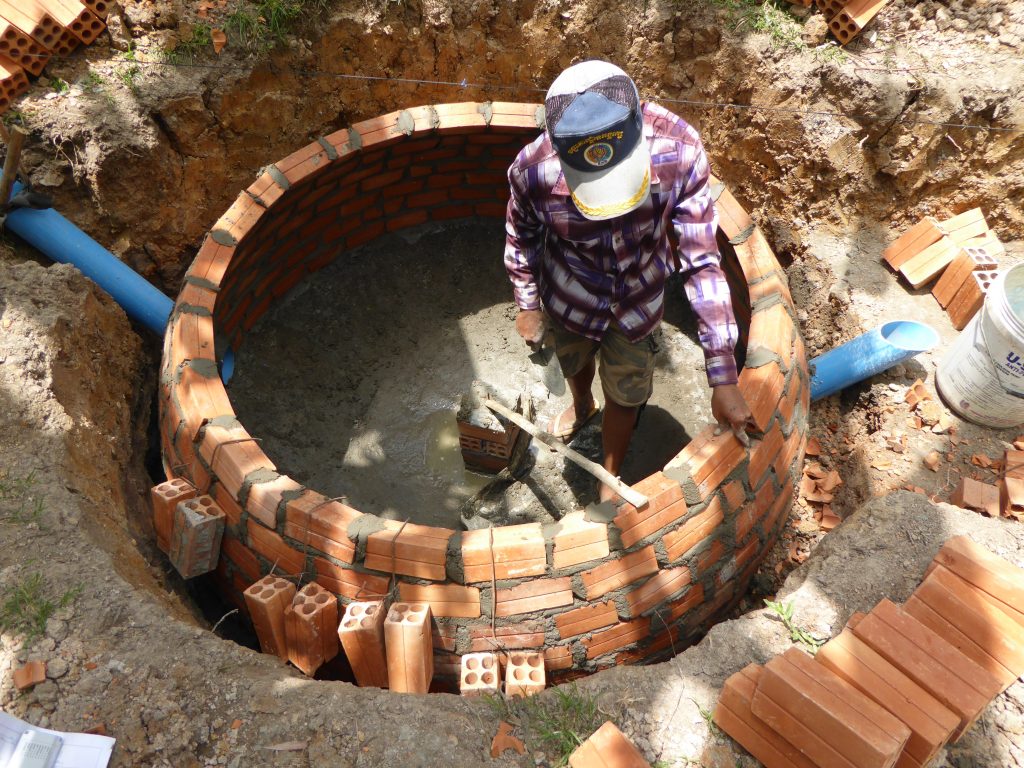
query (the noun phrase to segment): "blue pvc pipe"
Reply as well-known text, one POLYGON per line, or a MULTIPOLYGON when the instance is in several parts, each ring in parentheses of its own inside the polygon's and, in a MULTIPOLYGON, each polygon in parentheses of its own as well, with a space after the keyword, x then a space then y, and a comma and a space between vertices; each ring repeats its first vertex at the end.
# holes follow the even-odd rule
MULTIPOLYGON (((17 208, 9 213, 5 223, 7 228, 54 261, 73 264, 87 277, 91 279, 120 304, 129 317, 162 336, 165 330, 174 302, 106 249, 53 209, 17 208)), ((15 182, 14 193, 18 192, 22 186, 15 182)))
POLYGON ((832 394, 852 384, 879 373, 939 343, 939 334, 928 325, 915 321, 899 320, 886 323, 810 361, 813 373, 811 380, 811 400, 817 400, 832 394))

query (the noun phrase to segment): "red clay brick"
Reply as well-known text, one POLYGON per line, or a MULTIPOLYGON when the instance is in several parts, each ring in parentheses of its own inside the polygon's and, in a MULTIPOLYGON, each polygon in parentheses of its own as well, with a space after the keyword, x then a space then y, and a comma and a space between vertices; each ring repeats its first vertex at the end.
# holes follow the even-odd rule
POLYGON ((766 483, 761 486, 753 501, 748 503, 737 515, 735 521, 735 541, 741 545, 745 543, 751 530, 762 518, 777 497, 772 483, 766 483))
POLYGON ((763 669, 752 663, 727 679, 713 715, 715 723, 726 733, 734 739, 767 768, 816 768, 815 764, 801 752, 751 712, 751 703, 763 669))
POLYGON ((271 481, 264 483, 254 483, 250 485, 245 507, 246 511, 254 518, 269 528, 276 528, 277 522, 277 510, 282 500, 282 493, 298 490, 302 487, 290 478, 283 475, 271 481))
POLYGON ((240 572, 252 583, 260 578, 260 570, 259 563, 255 555, 237 539, 232 536, 225 534, 222 540, 222 555, 231 561, 240 572))
POLYGON ((603 559, 609 555, 608 532, 606 524, 586 521, 582 512, 570 512, 558 522, 558 531, 553 538, 553 567, 559 570, 597 559, 603 559))
POLYGON ((470 652, 495 651, 503 651, 517 649, 539 649, 545 646, 544 626, 534 623, 527 623, 518 625, 494 627, 493 634, 490 627, 470 630, 470 652))
POLYGON ((959 723, 958 718, 928 693, 858 638, 849 629, 824 645, 816 654, 816 661, 826 667, 891 713, 911 729, 904 753, 919 764, 925 765, 948 740, 959 723))
POLYGON ((364 601, 379 599, 386 596, 389 588, 389 581, 386 577, 357 571, 349 567, 341 566, 335 564, 322 558, 315 558, 313 564, 317 575, 315 580, 329 590, 351 600, 364 601))
POLYGON ((634 489, 648 497, 648 504, 640 510, 628 503, 622 505, 619 513, 614 519, 615 524, 620 530, 623 547, 631 547, 642 539, 653 534, 676 521, 686 514, 687 509, 679 483, 658 472, 635 485, 634 489))
POLYGON ((347 536, 348 525, 362 514, 357 511, 337 501, 330 500, 318 493, 311 491, 306 491, 299 497, 286 503, 284 534, 305 544, 310 545, 341 561, 351 564, 354 559, 355 545, 347 536))
POLYGON ((766 431, 771 418, 775 414, 784 393, 784 375, 775 362, 756 368, 744 368, 739 377, 739 387, 751 410, 756 425, 762 432, 766 431))
POLYGON ((567 670, 572 668, 573 663, 572 650, 570 646, 549 646, 544 649, 545 666, 547 671, 567 670))
POLYGON ((387 530, 375 532, 367 538, 367 552, 364 564, 369 569, 385 571, 432 580, 443 581, 446 577, 446 562, 448 541, 454 534, 454 530, 413 524, 402 524, 391 521, 384 521, 387 530))
POLYGON ((653 546, 648 546, 638 551, 618 558, 581 574, 581 578, 585 586, 588 600, 593 600, 658 571, 658 566, 653 546))
POLYGON ((477 654, 467 654, 461 657, 460 680, 460 695, 467 696, 485 694, 499 696, 501 689, 500 667, 496 653, 485 652, 477 654))
POLYGON ((629 608, 629 617, 635 617, 657 606, 688 585, 691 580, 691 572, 686 566, 662 570, 644 583, 626 594, 626 601, 629 608))
POLYGON ((497 590, 496 603, 493 614, 499 618, 518 614, 536 612, 573 604, 573 597, 570 577, 536 579, 525 582, 512 588, 497 590))
POLYGON ((712 535, 724 519, 720 499, 716 495, 709 503, 706 509, 690 518, 680 527, 664 535, 663 539, 669 559, 674 562, 681 558, 690 550, 712 535))
POLYGON ((962 478, 950 499, 950 503, 963 508, 981 512, 991 517, 1000 517, 1000 491, 996 486, 969 478, 962 478))
POLYGON ((936 556, 934 561, 1001 603, 1008 614, 1020 623, 1024 623, 1024 570, 995 555, 965 536, 959 536, 949 539, 936 556))
POLYGON ((305 554, 296 550, 285 543, 279 535, 250 519, 247 524, 247 529, 250 548, 270 562, 276 568, 271 571, 291 576, 301 575, 305 569, 305 554))
POLYGON ((778 354, 785 369, 790 368, 792 351, 792 341, 794 330, 794 323, 785 305, 780 303, 758 311, 754 312, 751 321, 748 340, 748 350, 759 348, 767 349, 778 354))
POLYGON ((154 515, 154 523, 158 547, 166 554, 169 550, 170 539, 173 522, 174 511, 180 501, 193 498, 198 495, 198 491, 193 485, 183 478, 173 478, 165 482, 153 487, 150 492, 154 515))
POLYGON ((607 721, 569 756, 569 768, 650 768, 650 765, 636 746, 625 737, 611 721, 607 721))
POLYGON ((565 639, 611 625, 617 622, 618 618, 616 609, 613 600, 607 602, 589 605, 559 614, 554 619, 561 638, 565 639))
POLYGON ((687 466, 693 480, 697 485, 702 498, 706 498, 739 464, 745 455, 745 450, 732 433, 728 432, 715 436, 713 428, 708 427, 699 434, 668 464, 668 468, 683 465, 687 466))
POLYGON ((285 625, 285 610, 290 607, 296 592, 295 585, 281 577, 267 576, 248 587, 243 594, 249 614, 255 628, 262 652, 278 656, 285 660, 289 659, 285 625))
POLYGON ((308 676, 312 677, 320 666, 335 657, 339 650, 337 598, 315 583, 309 583, 296 593, 291 604, 285 612, 285 627, 289 661, 308 676))
POLYGON ((493 578, 506 579, 543 575, 547 568, 545 543, 541 525, 534 523, 522 525, 467 531, 463 533, 461 543, 465 580, 469 583, 489 581, 493 578))
POLYGON ((481 615, 480 592, 479 588, 462 586, 454 584, 434 585, 424 585, 399 583, 399 594, 402 602, 411 603, 425 602, 430 604, 433 616, 469 618, 477 618, 481 615))
POLYGON ((937 220, 932 217, 925 217, 916 225, 908 230, 883 251, 883 257, 893 269, 898 269, 908 260, 925 248, 936 242, 943 236, 943 232, 938 226, 937 220))
POLYGON ((388 687, 388 670, 385 650, 384 623, 387 613, 383 600, 349 603, 338 627, 338 637, 359 686, 384 688, 388 687))
POLYGON ((392 692, 427 693, 433 676, 433 649, 431 632, 432 618, 429 604, 424 603, 397 603, 392 605, 384 624, 389 685, 392 692))
POLYGON ((641 641, 650 634, 650 619, 646 617, 625 622, 621 622, 610 628, 596 632, 589 638, 581 641, 586 650, 587 659, 592 659, 607 654, 631 644, 641 641))

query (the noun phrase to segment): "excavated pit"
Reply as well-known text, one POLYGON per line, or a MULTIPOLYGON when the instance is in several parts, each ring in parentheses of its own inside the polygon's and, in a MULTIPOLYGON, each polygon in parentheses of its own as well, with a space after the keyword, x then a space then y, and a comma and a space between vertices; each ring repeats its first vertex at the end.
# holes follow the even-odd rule
MULTIPOLYGON (((679 425, 674 446, 655 427, 646 437, 652 467, 635 466, 636 486, 652 500, 643 508, 586 505, 586 494, 542 520, 470 530, 414 511, 421 489, 379 460, 374 484, 393 486, 379 508, 357 501, 355 495, 321 486, 293 451, 279 461, 266 434, 284 443, 316 443, 319 428, 304 433, 305 419, 329 420, 327 412, 309 414, 301 384, 292 403, 279 393, 297 379, 338 398, 352 397, 352 416, 364 411, 363 419, 337 428, 343 442, 361 430, 391 433, 370 443, 377 450, 389 440, 408 441, 422 421, 450 411, 453 397, 474 378, 494 377, 507 392, 533 385, 503 369, 415 356, 418 335, 432 333, 430 318, 447 308, 450 322, 482 311, 481 338, 498 335, 493 355, 510 362, 509 307, 488 291, 506 290, 500 274, 500 229, 478 221, 503 219, 507 192, 505 171, 518 149, 541 129, 542 116, 537 105, 510 103, 428 105, 383 115, 321 138, 267 168, 214 225, 185 277, 165 339, 159 401, 163 458, 168 478, 183 477, 217 501, 228 520, 215 577, 219 589, 245 611, 241 592, 268 573, 322 586, 347 603, 384 596, 431 604, 435 620, 435 673, 442 682, 457 676, 462 654, 485 650, 543 649, 551 679, 614 665, 660 659, 686 647, 738 601, 784 525, 805 440, 808 397, 806 360, 785 278, 763 235, 719 180, 712 183, 720 218, 719 242, 740 326, 741 387, 764 436, 748 452, 732 436, 674 418, 685 405, 663 410, 679 425), (221 380, 236 364, 281 402, 259 415, 262 435, 233 404, 221 380), (375 425, 372 395, 405 386, 420 393, 418 415, 381 407, 386 420, 375 425), (409 318, 385 301, 367 315, 362 304, 397 283, 396 300, 418 308, 409 318), (369 360, 392 361, 388 346, 398 344, 399 366, 368 380, 361 375, 369 360), (446 389, 414 373, 421 366, 448 380, 446 389), (428 300, 455 282, 451 295, 435 307, 428 300), (341 379, 318 378, 317 366, 333 367, 341 379), (291 358, 268 357, 268 348, 287 349, 291 358), (489 286, 479 293, 470 272, 489 286), (462 285, 471 298, 466 306, 458 297, 462 285), (257 336, 268 346, 249 348, 257 336)), ((445 427, 427 426, 413 449, 428 475, 432 443, 445 427)), ((447 353, 472 361, 473 335, 465 334, 447 353)), ((324 449, 328 467, 340 457, 324 449)), ((683 335, 678 329, 669 338, 674 347, 683 335)))

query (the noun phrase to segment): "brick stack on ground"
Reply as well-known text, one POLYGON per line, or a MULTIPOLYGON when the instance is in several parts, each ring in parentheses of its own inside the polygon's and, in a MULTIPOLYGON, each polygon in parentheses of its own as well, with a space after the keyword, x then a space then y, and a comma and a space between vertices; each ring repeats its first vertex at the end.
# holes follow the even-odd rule
POLYGON ((539 105, 491 102, 423 106, 378 117, 325 136, 266 168, 213 226, 188 271, 165 336, 159 396, 161 442, 165 472, 215 499, 227 517, 221 556, 214 577, 220 590, 247 614, 243 591, 271 572, 297 583, 315 582, 339 598, 341 607, 389 593, 394 579, 400 600, 431 606, 435 675, 458 687, 462 656, 468 653, 542 651, 548 683, 619 664, 662 659, 686 647, 738 601, 786 522, 803 458, 810 390, 806 356, 785 276, 762 233, 724 185, 712 178, 724 269, 730 277, 746 362, 738 381, 761 432, 748 448, 708 426, 663 468, 635 485, 651 502, 641 509, 621 504, 609 521, 574 512, 555 526, 532 524, 468 531, 389 521, 325 496, 283 475, 236 417, 218 372, 218 356, 228 344, 237 352, 256 321, 303 278, 380 235, 416 225, 469 217, 504 218, 508 195, 506 170, 520 148, 544 127, 539 105))
POLYGON ((974 208, 942 222, 928 215, 884 250, 883 257, 890 267, 899 272, 914 289, 933 284, 931 292, 942 308, 946 310, 952 324, 958 330, 962 330, 981 307, 988 289, 997 276, 998 259, 1006 252, 999 239, 989 228, 980 208, 974 208))
POLYGON ((29 88, 29 77, 38 77, 51 56, 67 56, 80 44, 90 44, 103 31, 108 10, 105 0, 0 0, 0 113, 6 111, 16 97, 29 88))
POLYGON ((727 680, 714 714, 715 722, 768 768, 795 766, 802 768, 924 768, 945 744, 961 739, 991 700, 1024 674, 1024 571, 963 536, 948 540, 929 566, 922 582, 903 606, 884 599, 867 614, 854 614, 843 631, 819 649, 815 658, 794 647, 761 667, 752 663, 727 680))

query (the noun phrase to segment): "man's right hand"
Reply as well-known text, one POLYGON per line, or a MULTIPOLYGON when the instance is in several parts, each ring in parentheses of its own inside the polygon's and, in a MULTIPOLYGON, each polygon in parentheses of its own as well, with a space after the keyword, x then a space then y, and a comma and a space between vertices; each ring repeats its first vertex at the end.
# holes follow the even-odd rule
POLYGON ((545 322, 544 313, 540 310, 521 310, 518 314, 515 321, 516 330, 528 345, 535 347, 539 346, 543 341, 545 329, 545 322))

